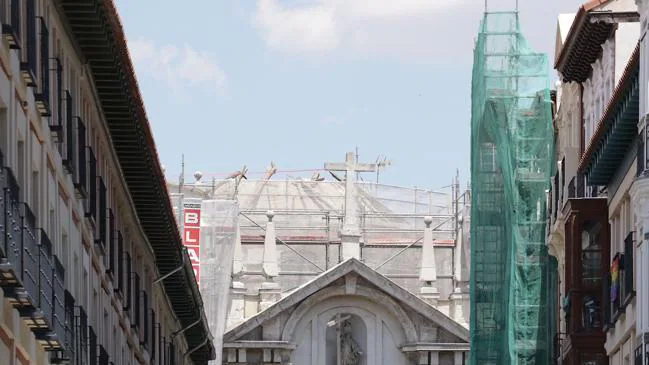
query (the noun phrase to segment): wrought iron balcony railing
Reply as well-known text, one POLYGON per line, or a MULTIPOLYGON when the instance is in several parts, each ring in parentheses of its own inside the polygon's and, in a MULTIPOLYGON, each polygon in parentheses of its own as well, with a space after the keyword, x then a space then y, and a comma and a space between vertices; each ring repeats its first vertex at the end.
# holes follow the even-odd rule
POLYGON ((37 86, 36 80, 37 58, 37 46, 36 23, 35 0, 23 0, 25 7, 25 42, 23 45, 21 62, 20 67, 23 78, 29 88, 37 86))
POLYGON ((108 353, 103 345, 99 345, 98 360, 98 365, 109 365, 109 357, 108 353))
POLYGON ((50 64, 49 41, 49 32, 44 17, 38 17, 39 31, 40 54, 39 55, 39 73, 40 77, 38 86, 39 88, 35 95, 36 106, 42 116, 51 116, 50 99, 50 64))
POLYGON ((22 223, 20 215, 19 192, 20 188, 16 179, 11 169, 7 167, 2 167, 4 184, 2 193, 4 206, 3 217, 4 222, 3 226, 5 230, 3 240, 4 257, 0 258, 0 286, 5 287, 18 287, 22 285, 21 281, 22 271, 22 223))
POLYGON ((34 322, 29 325, 33 328, 38 328, 48 325, 39 318, 42 314, 34 312, 40 307, 38 292, 38 272, 39 268, 38 255, 38 232, 36 228, 36 217, 27 203, 21 203, 21 212, 22 232, 21 236, 22 240, 21 248, 22 274, 21 278, 22 286, 17 292, 16 304, 24 308, 20 315, 27 317, 31 317, 34 322))
POLYGON ((107 191, 105 183, 103 177, 98 177, 98 228, 96 231, 95 243, 99 249, 102 255, 106 255, 107 227, 107 197, 106 195, 107 191))
POLYGON ((74 352, 75 365, 94 365, 94 362, 88 362, 89 329, 88 322, 88 318, 85 309, 81 306, 77 306, 75 309, 75 316, 74 335, 73 335, 75 354, 74 352))
POLYGON ((49 339, 48 346, 48 350, 53 351, 61 350, 65 347, 66 327, 66 295, 64 279, 65 271, 64 266, 56 256, 54 256, 53 289, 53 317, 52 321, 53 325, 53 331, 49 339))
POLYGON ((54 364, 71 364, 75 358, 76 343, 75 342, 75 303, 74 298, 69 291, 65 290, 64 295, 64 307, 63 330, 62 349, 61 349, 53 354, 51 362, 54 364))
POLYGON ((117 240, 115 226, 115 217, 112 209, 108 209, 108 235, 107 246, 106 267, 106 273, 113 282, 115 277, 116 263, 116 250, 117 240))
POLYGON ((75 131, 73 112, 73 106, 74 100, 69 90, 64 91, 65 107, 65 116, 63 124, 65 139, 65 146, 62 150, 63 165, 67 173, 74 175, 77 168, 77 160, 76 156, 77 150, 75 144, 77 137, 75 131))
POLYGON ((54 90, 55 94, 54 97, 55 101, 54 106, 56 110, 54 114, 49 121, 49 125, 50 131, 53 141, 57 146, 60 153, 63 154, 64 149, 65 137, 63 115, 63 68, 61 60, 58 58, 53 58, 54 67, 52 70, 55 74, 54 82, 55 86, 54 90))
POLYGON ((88 188, 88 197, 86 207, 85 215, 93 226, 94 227, 96 222, 97 216, 97 163, 95 155, 91 147, 87 147, 88 161, 88 170, 87 174, 88 188))
POLYGON ((45 321, 47 322, 47 328, 52 328, 52 320, 54 317, 53 302, 54 294, 53 285, 54 280, 53 276, 54 272, 54 264, 52 250, 52 243, 44 230, 42 230, 39 251, 39 305, 44 314, 45 321))
POLYGON ((117 236, 117 249, 116 247, 117 255, 115 269, 117 273, 117 283, 114 290, 120 299, 123 297, 124 289, 124 276, 126 264, 125 263, 124 246, 124 242, 123 237, 121 231, 118 231, 117 236))
POLYGON ((0 3, 0 23, 2 26, 2 34, 4 39, 9 43, 10 49, 21 49, 21 17, 20 0, 2 0, 0 3))
POLYGON ((76 121, 76 147, 77 145, 76 160, 77 160, 75 173, 73 175, 73 181, 77 197, 83 199, 87 198, 89 189, 88 184, 88 155, 86 138, 86 129, 85 124, 81 118, 77 116, 76 121))

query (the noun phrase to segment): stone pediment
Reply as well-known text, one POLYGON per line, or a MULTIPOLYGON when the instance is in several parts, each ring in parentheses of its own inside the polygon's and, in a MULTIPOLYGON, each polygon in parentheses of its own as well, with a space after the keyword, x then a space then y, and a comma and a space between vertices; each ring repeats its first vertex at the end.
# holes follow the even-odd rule
MULTIPOLYGON (((303 359, 307 356, 313 356, 310 361, 315 361, 318 346, 316 342, 329 335, 325 327, 331 326, 333 316, 347 315, 356 318, 365 331, 361 336, 374 354, 368 354, 367 364, 378 364, 382 356, 394 356, 417 357, 424 352, 461 354, 469 350, 469 331, 464 327, 420 298, 356 259, 348 259, 293 291, 274 304, 226 332, 223 338, 225 359, 243 348, 270 351, 298 352, 298 358, 303 359), (312 336, 313 345, 304 345, 304 336, 312 336), (378 346, 375 352, 374 343, 386 343, 378 346), (385 350, 389 347, 395 350, 385 350)), ((402 361, 394 358, 395 364, 402 361)))

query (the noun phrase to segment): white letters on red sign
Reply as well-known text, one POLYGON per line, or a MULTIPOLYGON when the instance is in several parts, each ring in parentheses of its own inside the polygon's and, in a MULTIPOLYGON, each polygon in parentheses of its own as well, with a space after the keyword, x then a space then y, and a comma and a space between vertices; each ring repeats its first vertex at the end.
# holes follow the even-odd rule
POLYGON ((200 256, 199 252, 200 248, 196 246, 189 246, 187 247, 188 251, 188 254, 190 258, 192 264, 199 264, 200 262, 200 256))
POLYGON ((185 223, 186 227, 188 225, 192 226, 197 225, 200 223, 199 220, 199 214, 196 212, 190 212, 186 211, 185 214, 185 223))
POLYGON ((185 206, 183 217, 184 223, 184 227, 183 240, 189 255, 197 282, 200 282, 200 209, 197 209, 197 204, 192 204, 189 206, 185 206))
POLYGON ((200 232, 198 229, 192 228, 185 228, 185 245, 197 245, 199 241, 199 236, 200 232))

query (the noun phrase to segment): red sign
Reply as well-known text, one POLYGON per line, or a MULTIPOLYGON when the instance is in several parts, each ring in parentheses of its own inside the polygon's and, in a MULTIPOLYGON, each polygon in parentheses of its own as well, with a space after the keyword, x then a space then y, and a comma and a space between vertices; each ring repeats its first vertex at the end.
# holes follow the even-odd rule
POLYGON ((200 283, 200 214, 200 204, 188 203, 184 203, 183 220, 184 229, 183 236, 183 242, 187 249, 197 282, 200 283))

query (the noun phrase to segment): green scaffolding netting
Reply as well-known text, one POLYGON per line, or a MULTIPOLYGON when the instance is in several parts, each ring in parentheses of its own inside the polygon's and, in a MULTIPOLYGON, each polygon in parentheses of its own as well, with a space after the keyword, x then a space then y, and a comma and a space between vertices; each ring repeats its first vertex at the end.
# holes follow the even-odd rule
POLYGON ((534 52, 528 45, 520 30, 518 14, 514 12, 485 13, 475 47, 472 89, 471 154, 472 203, 471 218, 471 352, 470 361, 471 365, 540 364, 552 364, 555 326, 554 316, 556 261, 550 260, 545 242, 546 232, 546 190, 549 186, 553 157, 553 136, 547 55, 534 52))

